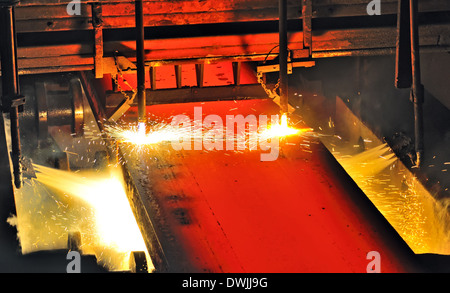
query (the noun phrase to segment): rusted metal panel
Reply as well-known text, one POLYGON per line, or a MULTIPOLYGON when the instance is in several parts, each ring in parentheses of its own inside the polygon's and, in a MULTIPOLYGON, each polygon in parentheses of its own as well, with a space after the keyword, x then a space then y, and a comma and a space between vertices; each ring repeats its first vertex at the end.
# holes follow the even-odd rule
POLYGON ((84 71, 93 70, 93 64, 91 65, 79 65, 55 66, 51 67, 33 68, 24 68, 19 70, 19 75, 41 74, 59 72, 65 72, 84 71))
MULTIPOLYGON (((148 90, 148 95, 151 95, 151 100, 147 100, 147 105, 160 104, 181 103, 201 101, 213 101, 236 100, 253 98, 266 98, 267 95, 259 84, 254 85, 226 86, 205 87, 201 88, 195 87, 176 89, 164 89, 152 92, 148 90)), ((111 111, 116 108, 118 104, 122 101, 124 97, 121 93, 113 92, 107 92, 107 97, 106 99, 107 103, 106 107, 111 111)))
MULTIPOLYGON (((188 1, 144 1, 144 15, 147 17, 159 15, 159 24, 173 24, 178 23, 184 18, 184 22, 188 20, 207 23, 210 18, 200 19, 208 12, 213 19, 215 15, 216 20, 237 18, 237 21, 250 21, 243 18, 243 12, 253 14, 252 19, 258 18, 263 21, 269 14, 276 19, 277 5, 277 0, 236 0, 214 1, 188 1), (230 13, 235 13, 237 17, 232 17, 230 13), (191 16, 179 16, 187 13, 191 16)), ((18 12, 18 20, 53 20, 69 19, 74 18, 66 13, 67 4, 71 1, 46 1, 36 0, 34 1, 20 1, 18 12), (45 9, 50 5, 51 9, 45 9)), ((320 1, 312 1, 312 7, 313 17, 329 17, 362 16, 367 15, 366 11, 368 2, 367 0, 346 1, 342 0, 324 0, 320 1)), ((111 17, 108 23, 117 25, 114 27, 123 27, 128 22, 119 19, 122 17, 129 17, 134 15, 134 8, 132 0, 124 1, 81 1, 81 18, 91 18, 91 13, 89 5, 93 3, 101 3, 104 8, 105 17, 111 17)), ((419 11, 424 12, 431 11, 450 10, 450 2, 443 0, 430 0, 419 3, 419 11)), ((397 14, 397 0, 383 0, 382 5, 382 14, 397 14)), ((301 1, 289 0, 288 5, 291 12, 290 17, 296 18, 301 16, 301 1)))
MULTIPOLYGON (((152 100, 147 102, 148 105, 166 103, 177 103, 198 101, 219 100, 228 100, 252 98, 264 98, 267 96, 260 85, 242 85, 237 87, 233 86, 205 87, 201 88, 196 87, 177 89, 169 89, 159 90, 156 92, 151 92, 152 100)), ((123 96, 120 93, 108 92, 107 95, 107 107, 114 107, 114 101, 122 100, 123 96)))
MULTIPOLYGON (((220 1, 144 1, 144 26, 150 26, 199 24, 274 20, 278 19, 277 0, 228 0, 220 1)), ((102 3, 105 28, 117 28, 134 27, 134 7, 132 1, 81 1, 80 15, 68 15, 66 10, 68 2, 46 2, 37 0, 35 1, 28 1, 19 5, 17 13, 17 26, 18 32, 50 31, 79 29, 86 30, 91 29, 91 20, 92 14, 89 3, 102 3), (51 9, 47 8, 51 5, 51 9)), ((361 16, 367 16, 367 0, 345 1, 339 0, 331 1, 312 1, 311 13, 313 18, 361 16)), ((450 10, 450 2, 443 0, 428 0, 420 3, 419 8, 421 12, 450 10)), ((302 8, 301 1, 289 0, 288 5, 288 19, 298 19, 302 17, 302 8)), ((397 14, 397 1, 387 0, 382 3, 382 15, 397 14)))
MULTIPOLYGON (((189 63, 199 63, 212 60, 255 61, 270 60, 278 56, 278 50, 272 50, 278 43, 278 33, 260 33, 254 34, 176 38, 145 40, 146 54, 146 66, 170 63, 174 64, 189 63)), ((375 27, 371 28, 347 29, 314 30, 312 38, 314 58, 324 57, 351 56, 372 54, 379 55, 395 53, 397 31, 396 27, 375 27)), ((78 70, 82 68, 89 70, 93 69, 94 59, 92 48, 92 44, 70 44, 18 47, 19 69, 20 74, 78 70)), ((450 45, 450 27, 447 23, 440 24, 425 24, 420 26, 420 46, 426 50, 439 50, 446 51, 450 45)), ((104 56, 112 56, 115 51, 135 62, 135 43, 131 41, 117 41, 104 41, 104 56)), ((293 56, 307 56, 308 51, 304 52, 302 32, 289 32, 289 49, 293 51, 293 56)))
POLYGON ((54 57, 76 55, 85 55, 89 56, 92 52, 92 47, 88 44, 64 44, 62 45, 56 45, 36 46, 18 47, 18 53, 17 51, 18 58, 39 58, 54 57))
MULTIPOLYGON (((277 20, 277 2, 265 0, 239 0, 231 1, 226 1, 172 1, 168 2, 156 1, 147 1, 143 2, 144 26, 181 25, 209 23, 277 20)), ((19 32, 24 32, 81 29, 91 29, 90 21, 92 13, 88 4, 83 1, 80 5, 80 15, 68 15, 66 10, 67 4, 53 6, 49 10, 47 5, 31 6, 20 6, 17 18, 19 32)), ((134 27, 134 4, 130 1, 128 2, 116 3, 102 2, 104 24, 104 28, 115 28, 134 27)), ((291 0, 289 16, 292 19, 298 18, 300 14, 299 4, 295 1, 291 0)))
MULTIPOLYGON (((150 49, 146 51, 146 61, 157 60, 165 60, 186 59, 239 56, 266 55, 270 52, 272 48, 278 45, 278 33, 265 33, 263 34, 230 35, 226 36, 210 36, 190 38, 176 38, 160 40, 145 40, 145 47, 150 49)), ((117 51, 121 52, 124 56, 132 58, 134 55, 135 46, 132 41, 125 41, 123 42, 105 42, 105 50, 110 52, 117 51)), ((303 49, 302 32, 289 33, 289 49, 294 50, 303 49)), ((278 55, 277 51, 273 56, 278 55)))
POLYGON ((18 60, 18 65, 20 69, 46 68, 65 67, 85 65, 89 65, 93 66, 93 60, 92 56, 81 56, 73 55, 71 56, 60 56, 41 58, 22 58, 18 60))

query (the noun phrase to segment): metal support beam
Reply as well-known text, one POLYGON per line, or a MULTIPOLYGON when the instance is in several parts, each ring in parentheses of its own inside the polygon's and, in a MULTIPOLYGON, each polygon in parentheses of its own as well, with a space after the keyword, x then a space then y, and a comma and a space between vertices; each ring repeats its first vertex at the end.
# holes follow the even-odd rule
POLYGON ((175 67, 175 72, 176 82, 177 88, 181 88, 182 86, 182 65, 177 65, 173 66, 175 67))
MULTIPOLYGON (((258 99, 267 98, 267 95, 263 89, 259 84, 252 84, 250 85, 244 85, 236 86, 232 85, 228 86, 214 86, 199 88, 201 87, 185 87, 178 89, 162 89, 155 91, 146 90, 148 94, 151 91, 152 99, 147 101, 147 105, 162 104, 195 102, 218 101, 248 99, 250 97, 253 99, 258 99)), ((123 93, 112 92, 106 92, 107 107, 112 111, 117 108, 117 106, 123 99, 123 93)), ((128 94, 133 94, 130 92, 125 92, 128 94)), ((132 106, 136 106, 135 102, 132 106)))
POLYGON ((312 53, 312 0, 302 0, 302 14, 303 36, 303 41, 304 47, 308 49, 309 51, 309 57, 311 57, 312 53))
POLYGON ((399 0, 398 9, 397 26, 396 59, 395 86, 398 88, 411 88, 410 98, 414 106, 414 121, 415 137, 416 167, 420 167, 423 161, 424 149, 423 107, 424 99, 424 89, 421 80, 419 41, 418 8, 418 0, 399 0))
POLYGON ((397 27, 396 52, 395 86, 398 88, 410 88, 412 84, 411 42, 410 19, 409 0, 399 0, 398 6, 397 27))
MULTIPOLYGON (((164 27, 168 25, 190 25, 220 23, 266 21, 274 21, 278 20, 277 1, 269 0, 241 0, 201 1, 201 5, 192 5, 192 0, 178 0, 176 1, 165 1, 163 6, 160 1, 145 1, 146 11, 145 26, 164 27)), ((66 13, 66 7, 70 0, 24 0, 17 9, 17 24, 18 32, 42 32, 61 31, 73 29, 80 30, 91 30, 93 26, 89 23, 90 13, 84 9, 88 5, 82 5, 81 15, 75 17, 66 13)), ((314 19, 362 17, 370 18, 366 11, 367 5, 371 0, 311 0, 314 4, 314 19)), ((125 0, 104 1, 100 0, 82 1, 82 3, 101 2, 103 6, 105 29, 129 28, 134 26, 133 11, 133 1, 125 0)), ((419 3, 420 12, 450 11, 450 4, 448 0, 424 0, 419 3)), ((302 8, 302 0, 289 1, 288 12, 289 19, 300 19, 302 8)), ((383 0, 382 9, 383 16, 397 14, 397 0, 383 0)))
POLYGON ((202 64, 196 64, 195 66, 196 72, 197 86, 201 88, 202 86, 203 88, 204 74, 204 63, 200 63, 202 64))
POLYGON ((280 105, 282 114, 288 113, 288 49, 287 26, 287 0, 279 0, 279 47, 280 79, 280 87, 279 85, 280 93, 280 105))
POLYGON ((233 71, 234 85, 240 85, 240 81, 241 67, 241 62, 234 62, 232 63, 233 71))
POLYGON ((151 90, 153 91, 157 89, 156 86, 156 67, 150 66, 149 68, 150 84, 151 90))
POLYGON ((142 0, 135 0, 135 13, 136 35, 136 43, 137 75, 137 98, 138 108, 139 122, 146 122, 146 106, 145 83, 145 76, 144 43, 144 34, 143 11, 143 5, 142 0))
POLYGON ((412 79, 411 98, 414 105, 415 129, 415 138, 416 162, 416 166, 420 167, 423 160, 424 149, 423 116, 424 90, 421 80, 420 58, 418 24, 418 0, 410 0, 410 22, 411 44, 411 53, 412 75, 412 79))
POLYGON ((21 188, 22 184, 21 149, 19 126, 19 107, 23 106, 24 100, 22 96, 20 98, 17 61, 17 52, 15 26, 14 11, 14 2, 9 2, 0 4, 0 39, 3 41, 0 47, 2 76, 2 108, 3 112, 9 112, 10 117, 11 143, 11 158, 13 167, 14 179, 14 183, 17 188, 21 188))
POLYGON ((103 28, 102 9, 102 5, 99 3, 92 3, 92 23, 94 30, 94 66, 95 78, 103 78, 103 28))
MULTIPOLYGON (((292 74, 293 70, 293 68, 297 68, 302 67, 307 68, 315 66, 315 61, 298 61, 294 62, 289 62, 288 65, 288 74, 292 74)), ((257 72, 267 73, 270 72, 276 72, 280 70, 280 65, 278 64, 275 64, 271 65, 267 65, 257 66, 257 72)))

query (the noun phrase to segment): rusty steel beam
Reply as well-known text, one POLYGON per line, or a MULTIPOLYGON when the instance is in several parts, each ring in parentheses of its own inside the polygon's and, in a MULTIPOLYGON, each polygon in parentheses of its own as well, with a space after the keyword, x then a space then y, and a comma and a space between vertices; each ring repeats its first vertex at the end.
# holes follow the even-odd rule
MULTIPOLYGON (((259 33, 255 34, 206 36, 189 38, 179 38, 155 39, 145 41, 145 48, 151 49, 146 53, 146 66, 154 66, 165 64, 200 63, 207 61, 225 60, 232 61, 262 61, 266 59, 271 60, 277 56, 278 52, 269 53, 272 48, 278 44, 278 33, 259 33)), ((337 28, 326 30, 314 30, 313 37, 313 58, 326 57, 394 54, 397 40, 397 27, 376 27, 353 29, 337 28)), ((78 44, 63 44, 35 45, 18 48, 18 58, 19 74, 90 70, 94 69, 92 43, 80 43, 78 44)), ((421 24, 420 47, 427 51, 447 51, 450 46, 450 26, 446 23, 431 23, 427 24, 421 24)), ((121 55, 135 62, 135 45, 134 41, 110 40, 104 40, 104 65, 110 64, 105 62, 115 51, 119 51, 121 55)), ((289 48, 292 52, 294 57, 303 53, 303 33, 299 31, 293 31, 288 33, 289 39, 289 48)))
MULTIPOLYGON (((204 1, 201 6, 195 1, 171 1, 167 2, 149 1, 144 3, 145 26, 178 25, 227 22, 238 22, 272 20, 278 20, 277 0, 226 0, 224 1, 204 1)), ((81 1, 81 15, 75 16, 69 16, 66 12, 67 1, 56 2, 37 0, 22 3, 18 8, 18 32, 27 32, 67 30, 77 29, 86 30, 92 29, 91 21, 92 13, 88 6, 92 3, 99 2, 103 7, 104 24, 105 28, 115 28, 134 27, 133 6, 132 1, 81 1), (51 9, 46 9, 51 5, 51 9)), ((313 1, 312 6, 313 18, 366 16, 367 0, 344 1, 340 0, 330 0, 326 1, 313 1)), ((419 4, 419 11, 423 12, 428 11, 450 10, 450 2, 443 0, 429 0, 419 4)), ((288 5, 288 19, 298 19, 302 17, 301 1, 289 0, 288 5)), ((397 0, 387 0, 383 2, 383 15, 397 14, 397 0)))
MULTIPOLYGON (((152 89, 147 89, 148 94, 152 94, 152 99, 147 101, 147 105, 178 103, 183 103, 199 101, 237 100, 255 98, 267 98, 267 95, 263 89, 258 83, 253 85, 227 86, 203 87, 191 87, 176 89, 163 89, 150 92, 152 89)), ((112 112, 123 99, 123 94, 118 92, 108 91, 110 92, 106 92, 107 110, 108 108, 112 112)), ((138 104, 134 103, 134 107, 138 104)))

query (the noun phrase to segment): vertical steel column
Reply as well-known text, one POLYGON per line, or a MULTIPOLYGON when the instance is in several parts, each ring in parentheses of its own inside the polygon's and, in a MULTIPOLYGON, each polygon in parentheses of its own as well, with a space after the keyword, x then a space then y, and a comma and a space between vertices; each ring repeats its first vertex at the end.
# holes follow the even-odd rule
POLYGON ((303 44, 305 48, 309 49, 309 57, 313 56, 312 55, 312 0, 302 0, 302 23, 303 29, 302 27, 303 35, 303 44))
POLYGON ((103 78, 103 56, 104 52, 103 43, 103 24, 102 11, 102 7, 101 3, 92 3, 92 22, 94 30, 94 68, 95 78, 103 78))
POLYGON ((280 79, 280 87, 279 85, 280 93, 280 105, 282 114, 288 113, 288 49, 287 26, 287 0, 279 0, 279 55, 280 71, 279 75, 280 79))
POLYGON ((415 129, 415 149, 417 157, 416 160, 416 167, 421 165, 424 153, 424 140, 423 117, 424 90, 421 80, 420 58, 419 49, 418 16, 418 0, 410 0, 410 22, 411 44, 411 54, 412 74, 412 78, 411 99, 414 105, 415 129))
POLYGON ((18 107, 20 106, 19 89, 17 63, 17 53, 15 27, 14 10, 14 2, 11 2, 7 4, 0 4, 0 38, 2 42, 0 47, 2 76, 2 111, 10 113, 11 143, 12 150, 11 154, 11 158, 13 166, 14 178, 14 183, 17 188, 21 188, 22 184, 21 155, 21 149, 19 127, 19 111, 18 107))
POLYGON ((182 66, 180 63, 179 65, 175 65, 175 69, 176 83, 177 88, 181 88, 182 86, 182 66))
POLYGON ((144 51, 144 34, 143 11, 143 0, 135 0, 135 13, 136 35, 136 47, 137 69, 137 96, 138 112, 138 116, 139 122, 146 122, 146 104, 145 81, 145 74, 144 51))
POLYGON ((395 86, 398 88, 412 88, 412 71, 411 52, 411 48, 410 15, 409 0, 399 0, 398 6, 397 23, 396 57, 395 80, 395 86))

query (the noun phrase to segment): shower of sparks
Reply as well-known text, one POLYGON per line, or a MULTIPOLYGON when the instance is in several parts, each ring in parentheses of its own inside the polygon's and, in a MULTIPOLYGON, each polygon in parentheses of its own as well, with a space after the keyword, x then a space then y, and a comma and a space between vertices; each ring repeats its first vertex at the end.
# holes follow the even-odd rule
POLYGON ((124 127, 119 125, 110 126, 106 126, 106 130, 110 136, 118 141, 118 142, 136 145, 148 145, 157 144, 162 142, 166 142, 184 138, 189 134, 189 128, 181 128, 172 126, 169 124, 162 123, 155 126, 147 132, 146 129, 145 124, 139 123, 137 126, 132 124, 124 127))
POLYGON ((143 123, 123 125, 118 124, 106 126, 105 129, 110 137, 120 143, 125 144, 133 145, 135 150, 141 150, 148 146, 166 142, 181 141, 213 141, 220 140, 224 142, 229 141, 237 142, 245 138, 245 144, 249 146, 249 149, 255 149, 255 146, 262 140, 266 140, 274 138, 281 138, 314 131, 310 128, 296 128, 289 125, 287 115, 282 115, 279 123, 270 124, 258 130, 257 125, 247 125, 246 129, 240 133, 230 136, 225 126, 213 129, 202 126, 199 131, 195 129, 196 126, 194 121, 180 125, 174 125, 164 122, 153 123, 153 125, 147 126, 143 123))
POLYGON ((450 254, 450 233, 445 225, 449 220, 449 215, 445 212, 450 205, 450 201, 437 202, 423 186, 397 159, 386 144, 382 144, 355 155, 344 155, 340 153, 345 150, 340 148, 341 152, 333 152, 335 157, 353 179, 385 217, 415 253, 429 253, 450 254))
MULTIPOLYGON (((78 173, 50 168, 34 164, 37 179, 32 181, 28 188, 24 188, 19 194, 18 202, 17 223, 23 254, 44 249, 58 249, 65 248, 67 244, 67 233, 72 230, 79 231, 82 236, 82 244, 81 249, 84 254, 94 254, 100 264, 112 271, 123 271, 129 269, 129 256, 132 251, 147 251, 146 247, 135 218, 130 207, 125 190, 124 183, 119 169, 113 168, 101 173, 83 171, 78 173), (36 201, 36 195, 40 196, 36 201)), ((147 253, 147 260, 150 272, 153 268, 149 254, 147 253)))

